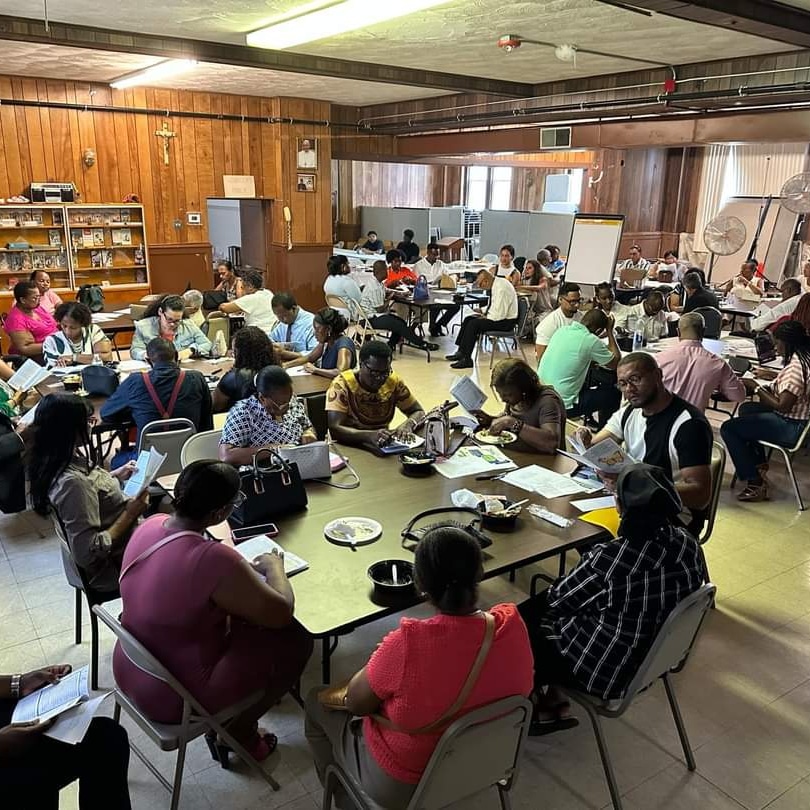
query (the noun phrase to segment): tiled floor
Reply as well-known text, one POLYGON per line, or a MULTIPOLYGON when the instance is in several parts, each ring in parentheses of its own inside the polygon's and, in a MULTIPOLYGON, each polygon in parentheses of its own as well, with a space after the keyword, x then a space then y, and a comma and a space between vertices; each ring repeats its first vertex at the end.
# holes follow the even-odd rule
MULTIPOLYGON (((706 549, 711 574, 718 587, 717 610, 712 611, 691 662, 675 683, 699 765, 695 773, 687 772, 662 690, 657 687, 644 694, 623 719, 605 723, 626 810, 736 810, 806 810, 810 803, 810 513, 799 514, 778 461, 772 479, 782 485, 769 504, 739 505, 725 486, 716 529, 706 549)), ((0 518, 0 672, 22 671, 47 662, 87 663, 89 655, 89 627, 82 646, 74 645, 72 592, 64 581, 58 549, 48 523, 29 513, 0 518)), ((320 806, 320 790, 304 740, 300 710, 289 697, 264 722, 281 737, 280 751, 270 764, 283 788, 276 794, 242 767, 226 773, 213 764, 199 740, 191 747, 186 769, 181 807, 202 810, 228 808, 307 810, 320 806)), ((587 720, 575 730, 528 742, 514 798, 515 807, 549 810, 591 810, 608 806, 609 797, 587 720)), ((407 352, 394 363, 425 406, 439 403, 456 374, 438 354, 428 366, 422 354, 407 352)), ((348 675, 361 666, 377 641, 398 620, 395 616, 361 630, 337 649, 334 678, 348 675)), ((129 773, 135 810, 168 807, 168 795, 134 756, 129 773)), ((491 603, 514 595, 514 587, 499 579, 485 584, 483 597, 491 603)), ((111 636, 102 629, 101 686, 111 686, 110 662, 111 636)), ((170 773, 175 759, 144 742, 144 747, 166 774, 170 773)), ((472 810, 498 807, 494 794, 463 803, 472 810)), ((810 464, 806 457, 797 460, 806 495, 810 499, 810 464)), ((312 660, 305 676, 304 688, 318 682, 318 661, 312 660)), ((76 787, 64 790, 62 808, 76 808, 76 787)), ((478 369, 483 382, 489 381, 488 355, 478 369)), ((526 593, 530 571, 520 574, 516 586, 526 593)))

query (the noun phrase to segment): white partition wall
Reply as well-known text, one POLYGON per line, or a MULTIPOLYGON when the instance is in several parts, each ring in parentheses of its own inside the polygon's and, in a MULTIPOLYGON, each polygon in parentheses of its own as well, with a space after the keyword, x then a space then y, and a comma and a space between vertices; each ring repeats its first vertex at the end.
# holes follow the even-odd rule
POLYGON ((538 250, 549 244, 558 246, 563 256, 567 255, 572 233, 574 221, 574 215, 569 213, 546 213, 534 212, 530 214, 525 256, 534 257, 538 250))
POLYGON ((395 245, 400 239, 402 234, 393 239, 394 229, 394 217, 393 210, 389 207, 365 206, 361 206, 361 243, 364 241, 366 233, 370 230, 374 230, 382 240, 393 240, 395 245))
POLYGON ((441 232, 441 238, 454 237, 464 237, 464 208, 460 206, 452 207, 433 207, 429 209, 429 229, 439 228, 441 232))
POLYGON ((393 232, 391 237, 382 236, 383 239, 390 238, 395 245, 402 240, 402 234, 405 229, 409 228, 414 231, 414 240, 422 250, 429 241, 429 208, 410 208, 394 207, 393 212, 393 232))
POLYGON ((538 250, 548 244, 557 244, 564 256, 567 252, 573 227, 574 215, 568 214, 533 212, 484 210, 482 214, 480 247, 479 254, 498 253, 501 246, 508 243, 514 245, 517 254, 531 258, 535 256, 538 250))

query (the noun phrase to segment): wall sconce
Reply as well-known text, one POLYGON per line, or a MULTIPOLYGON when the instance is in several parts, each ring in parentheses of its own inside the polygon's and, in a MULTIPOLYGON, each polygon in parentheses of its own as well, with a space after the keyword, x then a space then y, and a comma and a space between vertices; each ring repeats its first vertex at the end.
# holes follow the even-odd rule
POLYGON ((95 164, 96 160, 96 154, 94 150, 89 148, 82 151, 82 161, 86 168, 90 168, 95 164))

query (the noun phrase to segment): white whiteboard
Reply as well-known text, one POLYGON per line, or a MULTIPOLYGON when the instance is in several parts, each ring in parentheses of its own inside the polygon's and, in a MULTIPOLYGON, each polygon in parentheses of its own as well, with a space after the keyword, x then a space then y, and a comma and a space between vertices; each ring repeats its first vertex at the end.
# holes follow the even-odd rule
POLYGON ((611 282, 613 278, 623 229, 624 215, 588 215, 576 214, 574 219, 570 245, 568 250, 565 273, 565 281, 589 285, 596 285, 603 282, 611 282))

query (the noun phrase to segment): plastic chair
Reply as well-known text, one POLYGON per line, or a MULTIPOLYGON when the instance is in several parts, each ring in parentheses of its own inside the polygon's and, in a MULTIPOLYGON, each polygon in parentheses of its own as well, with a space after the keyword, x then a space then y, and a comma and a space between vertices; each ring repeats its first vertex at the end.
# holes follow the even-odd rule
POLYGON ((784 458, 787 470, 790 476, 799 511, 805 511, 805 507, 799 487, 798 481, 792 463, 793 456, 800 451, 807 441, 810 434, 810 420, 808 420, 794 446, 790 448, 786 448, 774 443, 763 440, 757 441, 760 445, 767 449, 769 459, 774 450, 779 451, 784 458))
POLYGON ((145 425, 140 434, 138 449, 138 454, 153 447, 159 452, 165 453, 167 457, 160 469, 160 475, 168 475, 178 473, 182 471, 181 456, 182 448, 189 437, 196 433, 196 428, 191 420, 184 418, 153 420, 145 425))
POLYGON ((477 349, 480 353, 484 339, 488 339, 492 342, 490 357, 490 370, 493 366, 495 353, 500 341, 507 352, 507 356, 512 357, 509 345, 510 340, 521 353, 523 361, 527 363, 525 353, 520 338, 529 309, 528 301, 525 296, 518 296, 518 316, 516 326, 510 331, 486 331, 479 336, 477 349))
POLYGON ((122 708, 148 737, 163 751, 177 751, 177 756, 173 783, 169 783, 152 762, 137 746, 130 741, 130 747, 157 779, 171 794, 170 810, 176 810, 179 803, 187 744, 210 730, 217 733, 233 750, 244 761, 266 781, 275 792, 281 787, 243 747, 228 732, 225 725, 228 721, 259 701, 263 697, 261 692, 254 693, 244 700, 213 715, 205 710, 175 677, 116 619, 102 607, 97 605, 92 610, 107 625, 117 638, 123 653, 136 667, 164 683, 183 700, 182 719, 179 724, 164 724, 151 721, 118 687, 114 691, 115 706, 114 719, 119 722, 122 708))
POLYGON ((190 464, 196 461, 203 460, 218 460, 218 451, 222 430, 211 430, 196 433, 188 438, 183 445, 180 452, 180 464, 183 469, 190 464))
POLYGON ((691 311, 703 316, 705 324, 704 337, 708 339, 720 339, 721 331, 723 317, 721 312, 717 308, 711 307, 699 307, 691 311))
POLYGON ((677 673, 684 667, 708 609, 714 600, 716 589, 713 584, 705 584, 682 600, 672 611, 659 630, 653 643, 622 698, 615 700, 605 700, 562 686, 563 691, 585 709, 592 723, 614 809, 622 810, 622 802, 602 728, 600 717, 616 718, 624 714, 638 694, 646 689, 659 679, 663 680, 667 697, 680 740, 688 769, 694 772, 696 765, 674 690, 669 678, 670 673, 677 673))
POLYGON ((68 583, 75 591, 75 644, 82 644, 82 593, 84 593, 90 613, 91 627, 91 659, 90 672, 92 689, 98 689, 98 659, 99 651, 98 620, 96 615, 93 611, 94 605, 100 605, 120 597, 120 593, 117 588, 113 591, 98 591, 91 586, 83 569, 78 565, 73 557, 67 538, 67 533, 61 519, 54 509, 53 514, 55 527, 59 542, 64 572, 68 583))
MULTIPOLYGON (((438 810, 496 786, 502 810, 510 810, 509 793, 517 780, 521 751, 526 738, 532 713, 532 703, 522 696, 513 696, 495 702, 463 715, 444 732, 435 749, 406 810, 438 810)), ((330 810, 337 783, 341 784, 356 806, 362 810, 381 810, 381 806, 374 802, 352 776, 336 765, 330 765, 325 772, 323 810, 330 810)))

